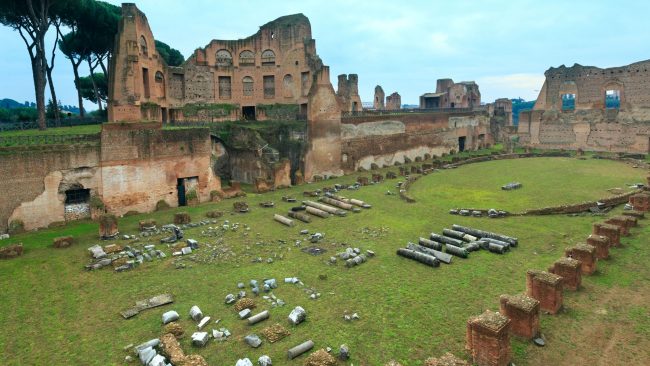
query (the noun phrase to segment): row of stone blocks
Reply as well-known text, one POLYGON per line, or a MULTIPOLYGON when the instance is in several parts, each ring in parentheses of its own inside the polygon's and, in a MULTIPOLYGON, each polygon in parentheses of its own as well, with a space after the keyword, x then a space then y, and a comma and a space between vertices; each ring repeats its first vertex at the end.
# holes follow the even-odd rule
POLYGON ((500 300, 500 311, 496 313, 488 310, 480 316, 470 318, 467 324, 466 347, 474 364, 481 366, 507 366, 511 359, 510 334, 527 339, 532 339, 540 333, 540 310, 555 314, 563 307, 563 290, 578 290, 581 285, 582 275, 590 275, 596 271, 598 259, 605 259, 609 257, 609 247, 620 246, 620 237, 622 233, 629 234, 629 228, 637 225, 636 217, 626 216, 618 216, 608 220, 603 224, 598 223, 593 225, 593 233, 587 239, 587 244, 579 244, 565 250, 565 257, 558 260, 550 267, 548 272, 536 270, 528 270, 526 274, 526 294, 514 295, 501 295, 500 300))

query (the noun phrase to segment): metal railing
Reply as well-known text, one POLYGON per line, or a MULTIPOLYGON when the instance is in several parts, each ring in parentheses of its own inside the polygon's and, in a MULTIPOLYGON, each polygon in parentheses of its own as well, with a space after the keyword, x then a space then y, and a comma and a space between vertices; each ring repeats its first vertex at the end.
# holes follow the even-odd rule
MULTIPOLYGON (((66 119, 54 120, 46 120, 46 128, 67 127, 71 127, 85 125, 94 125, 103 123, 102 119, 93 118, 64 118, 66 119)), ((6 122, 0 121, 0 132, 7 131, 14 131, 36 129, 40 128, 37 121, 13 122, 6 122)))
POLYGON ((99 143, 101 139, 99 133, 94 134, 61 134, 27 135, 5 136, 0 136, 0 147, 26 146, 49 145, 71 145, 93 143, 99 143))

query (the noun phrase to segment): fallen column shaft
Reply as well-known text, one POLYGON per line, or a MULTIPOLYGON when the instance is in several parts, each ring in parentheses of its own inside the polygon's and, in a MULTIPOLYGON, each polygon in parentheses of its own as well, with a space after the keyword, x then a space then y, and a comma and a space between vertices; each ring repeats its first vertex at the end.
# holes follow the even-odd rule
POLYGON ((295 225, 294 221, 281 215, 277 214, 274 215, 274 220, 283 224, 287 226, 292 227, 295 225))
POLYGON ((436 267, 439 266, 440 262, 436 257, 409 249, 401 248, 397 249, 397 255, 410 259, 412 259, 432 267, 436 267))
POLYGON ((419 244, 425 247, 436 250, 441 251, 442 249, 442 244, 438 242, 423 238, 419 237, 419 244))
POLYGON ((458 247, 462 247, 464 243, 463 241, 457 239, 451 238, 433 233, 431 233, 430 238, 432 240, 446 244, 452 245, 458 247))
POLYGON ((309 340, 292 348, 288 350, 288 357, 289 359, 293 359, 308 351, 314 347, 314 342, 311 340, 309 340))
POLYGON ((490 238, 503 241, 509 243, 512 247, 517 246, 519 240, 516 238, 477 229, 469 228, 454 224, 452 226, 453 230, 460 231, 477 237, 484 238, 490 238))
POLYGON ((470 242, 478 240, 476 237, 463 232, 447 229, 443 229, 443 235, 449 237, 458 239, 462 240, 466 242, 470 242))
POLYGON ((297 219, 306 223, 310 223, 311 222, 311 218, 309 215, 299 212, 289 211, 286 215, 292 218, 297 219))
POLYGON ((303 201, 304 206, 305 205, 310 206, 329 213, 332 214, 340 216, 345 216, 346 212, 337 208, 323 204, 317 202, 311 201, 303 201))
POLYGON ((350 210, 354 207, 351 204, 340 201, 333 198, 327 197, 322 197, 321 196, 320 201, 346 210, 350 210))
POLYGON ((322 210, 309 206, 304 210, 308 213, 322 218, 328 218, 330 214, 322 210))
POLYGON ((440 251, 428 248, 424 246, 419 245, 412 243, 407 243, 407 249, 408 249, 420 252, 426 254, 431 255, 435 257, 443 263, 450 264, 452 260, 452 256, 450 254, 444 253, 440 251))
POLYGON ((450 254, 460 257, 465 258, 467 258, 469 253, 468 252, 465 248, 455 246, 447 244, 445 247, 445 251, 450 254))

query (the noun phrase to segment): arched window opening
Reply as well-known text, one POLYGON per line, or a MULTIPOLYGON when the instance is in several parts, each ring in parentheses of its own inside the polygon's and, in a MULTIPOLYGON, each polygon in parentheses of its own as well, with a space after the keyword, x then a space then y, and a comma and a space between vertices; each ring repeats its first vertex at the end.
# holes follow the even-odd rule
POLYGON ((286 97, 293 97, 294 95, 294 89, 292 75, 288 74, 284 76, 283 81, 283 96, 286 97))
POLYGON ((243 87, 243 95, 246 96, 251 96, 253 95, 254 85, 253 77, 245 76, 242 81, 243 87))
POLYGON ((621 99, 621 94, 620 90, 615 89, 605 90, 605 108, 608 109, 620 109, 621 99))
POLYGON ((219 66, 225 67, 232 66, 233 64, 232 56, 230 52, 227 50, 223 49, 216 52, 216 65, 219 66))
POLYGON ((240 58, 239 63, 240 66, 254 66, 255 64, 255 56, 253 52, 248 50, 241 52, 239 58, 240 58))
POLYGON ((575 106, 576 94, 561 94, 562 108, 562 110, 575 110, 575 106))
POLYGON ((262 54, 262 65, 265 66, 270 66, 275 65, 275 53, 271 50, 265 50, 262 54))
POLYGON ((158 83, 163 83, 164 81, 164 76, 161 71, 157 71, 155 75, 155 82, 158 83))

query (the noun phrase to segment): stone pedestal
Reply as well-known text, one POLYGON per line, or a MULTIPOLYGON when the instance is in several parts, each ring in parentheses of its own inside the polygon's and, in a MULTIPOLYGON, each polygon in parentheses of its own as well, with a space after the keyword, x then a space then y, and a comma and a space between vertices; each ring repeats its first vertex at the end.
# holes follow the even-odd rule
POLYGON ((119 233, 118 228, 117 217, 113 215, 109 214, 104 214, 99 216, 99 235, 100 239, 111 239, 116 237, 119 233))
POLYGON ((467 323, 466 342, 466 349, 470 352, 472 362, 479 366, 507 366, 511 359, 511 349, 509 333, 510 327, 510 320, 503 315, 488 310, 481 315, 469 319, 467 323))
POLYGON ((645 212, 649 211, 650 209, 650 195, 644 192, 645 193, 641 193, 630 196, 629 200, 629 204, 633 206, 634 210, 645 212))
POLYGON ((608 237, 610 242, 610 247, 620 247, 621 243, 620 242, 620 231, 618 227, 609 224, 599 223, 594 223, 593 226, 592 234, 600 235, 608 237))
MULTIPOLYGON (((565 253, 566 257, 570 257, 579 261, 581 265, 580 264, 581 274, 591 275, 596 271, 598 258, 597 254, 597 250, 594 246, 587 244, 579 244, 575 246, 565 249, 565 253)), ((605 240, 600 239, 600 245, 607 241, 606 237, 605 240)), ((595 239, 600 237, 596 237, 591 241, 596 241, 595 239)))
MULTIPOLYGON (((595 248, 595 252, 596 258, 601 259, 605 259, 609 257, 609 249, 610 245, 609 238, 599 235, 595 235, 591 234, 587 239, 587 245, 593 246, 595 248)), ((576 258, 579 259, 581 258, 576 258)))
POLYGON ((539 301, 541 309, 550 313, 551 314, 555 314, 561 309, 563 301, 563 282, 562 277, 548 272, 536 270, 528 270, 526 274, 527 295, 539 301))
POLYGON ((623 210, 622 215, 630 217, 633 217, 637 219, 642 219, 645 217, 644 212, 640 211, 632 210, 630 211, 624 211, 623 210))
POLYGON ((174 224, 178 225, 187 224, 191 222, 191 219, 189 214, 185 212, 174 213, 174 224))
POLYGON ((540 305, 539 301, 525 295, 501 295, 500 300, 500 313, 510 319, 511 323, 510 332, 514 335, 527 339, 531 339, 539 333, 540 326, 539 319, 540 305))
POLYGON ((65 248, 70 247, 73 243, 73 237, 71 236, 66 236, 62 237, 58 237, 53 239, 53 244, 54 248, 65 248))
POLYGON ((564 288, 571 290, 576 291, 578 290, 581 284, 581 276, 582 272, 581 267, 581 262, 578 260, 569 257, 565 257, 557 260, 553 265, 553 266, 549 268, 549 272, 560 276, 563 278, 564 288))
POLYGON ((612 225, 618 227, 621 234, 621 236, 629 236, 629 228, 633 226, 634 226, 633 223, 625 219, 625 216, 618 216, 607 219, 604 223, 612 225))

